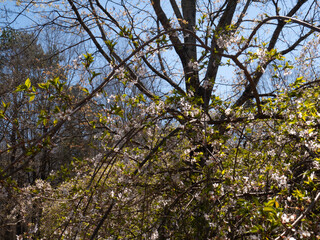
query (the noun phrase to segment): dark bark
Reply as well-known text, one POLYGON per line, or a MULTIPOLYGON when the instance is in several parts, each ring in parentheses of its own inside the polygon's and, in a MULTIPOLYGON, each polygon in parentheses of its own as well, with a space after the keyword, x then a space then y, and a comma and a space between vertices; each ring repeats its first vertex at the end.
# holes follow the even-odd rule
MULTIPOLYGON (((253 77, 253 79, 255 86, 252 86, 252 83, 248 84, 242 94, 238 99, 234 105, 235 106, 240 106, 244 104, 250 97, 252 90, 252 88, 257 86, 263 74, 263 72, 261 71, 257 71, 253 77)), ((276 44, 279 39, 279 36, 282 30, 286 23, 284 20, 278 19, 278 24, 275 30, 274 31, 268 46, 267 49, 269 51, 275 48, 276 44)), ((297 3, 289 12, 286 16, 291 17, 301 8, 303 4, 307 2, 307 0, 301 0, 297 2, 297 3)), ((264 69, 268 66, 271 61, 267 61, 262 67, 264 69)))

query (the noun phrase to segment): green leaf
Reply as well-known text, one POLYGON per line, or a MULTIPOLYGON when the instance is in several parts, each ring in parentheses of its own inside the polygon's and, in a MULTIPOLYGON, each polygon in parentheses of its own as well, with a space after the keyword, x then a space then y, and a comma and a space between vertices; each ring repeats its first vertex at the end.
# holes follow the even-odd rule
POLYGON ((275 201, 275 199, 272 199, 266 203, 264 203, 266 204, 264 205, 269 207, 274 205, 275 201))
POLYGON ((255 233, 260 232, 260 228, 256 225, 252 227, 251 233, 255 233))
POLYGON ((43 89, 47 89, 47 83, 38 83, 38 86, 43 89))
POLYGON ((82 92, 83 90, 84 92, 89 94, 89 92, 87 88, 82 88, 82 92))
POLYGON ((28 77, 26 81, 25 80, 25 84, 27 87, 28 88, 32 87, 31 86, 31 82, 29 78, 28 77))
POLYGON ((271 212, 275 214, 277 213, 275 209, 272 207, 264 207, 263 210, 265 212, 271 212))
POLYGON ((101 75, 101 73, 97 73, 94 71, 90 72, 92 73, 92 78, 96 77, 97 76, 101 75))
POLYGON ((34 100, 35 96, 35 94, 30 94, 29 101, 30 102, 32 102, 34 100))

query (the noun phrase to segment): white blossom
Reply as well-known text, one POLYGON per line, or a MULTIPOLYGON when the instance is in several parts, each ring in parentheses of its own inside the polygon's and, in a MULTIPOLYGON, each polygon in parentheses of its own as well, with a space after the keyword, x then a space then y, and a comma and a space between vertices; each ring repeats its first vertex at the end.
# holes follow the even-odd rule
POLYGON ((194 71, 198 71, 199 69, 199 63, 195 61, 191 62, 193 61, 189 61, 188 66, 189 67, 193 69, 194 71))
POLYGON ((227 108, 225 111, 226 116, 227 116, 231 115, 232 109, 231 108, 227 108))

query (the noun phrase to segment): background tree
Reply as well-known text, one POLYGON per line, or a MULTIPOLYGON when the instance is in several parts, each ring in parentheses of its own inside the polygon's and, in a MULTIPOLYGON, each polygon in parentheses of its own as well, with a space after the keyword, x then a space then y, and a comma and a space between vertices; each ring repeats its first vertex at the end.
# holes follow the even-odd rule
MULTIPOLYGON (((24 152, 30 150, 29 154, 39 152, 27 164, 23 166, 24 170, 15 175, 14 179, 20 187, 29 184, 33 184, 36 179, 46 179, 51 171, 59 169, 63 166, 68 164, 72 161, 73 157, 79 157, 85 150, 83 146, 84 142, 85 129, 84 118, 78 114, 78 121, 68 124, 61 129, 59 139, 54 139, 46 143, 48 147, 41 149, 29 149, 30 143, 48 131, 49 122, 53 122, 59 108, 68 101, 66 98, 57 97, 57 93, 46 88, 45 80, 59 83, 62 86, 68 84, 65 78, 69 66, 64 67, 60 67, 61 60, 57 55, 57 51, 53 45, 49 46, 49 42, 47 42, 47 53, 39 43, 35 34, 8 28, 2 30, 1 39, 1 99, 3 108, 1 122, 1 167, 4 168, 18 161, 18 157, 24 152), (25 87, 26 95, 16 90, 20 88, 23 84, 25 87), (32 84, 38 86, 37 92, 33 89, 32 84), (81 141, 78 139, 81 134, 81 141)), ((3 217, 2 221, 3 227, 7 225, 1 233, 3 238, 9 238, 17 232, 18 235, 24 231, 21 215, 16 219, 10 220, 6 219, 6 214, 13 209, 14 201, 11 201, 15 196, 5 195, 9 198, 3 202, 3 217), (12 227, 12 222, 18 223, 16 229, 12 227)), ((73 90, 67 90, 73 98, 79 98, 79 91, 74 85, 73 90)), ((34 223, 39 216, 39 212, 33 210, 34 216, 31 218, 34 223)), ((93 131, 87 132, 88 143, 93 131)), ((10 172, 14 172, 18 170, 11 167, 10 172)), ((88 150, 85 155, 88 156, 88 150)))

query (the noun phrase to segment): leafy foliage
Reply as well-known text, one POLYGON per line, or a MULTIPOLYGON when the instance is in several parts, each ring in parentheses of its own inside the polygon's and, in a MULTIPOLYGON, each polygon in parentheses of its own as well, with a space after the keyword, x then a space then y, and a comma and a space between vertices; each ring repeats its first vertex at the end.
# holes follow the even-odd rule
MULTIPOLYGON (((221 2, 201 1, 182 1, 179 7, 175 1, 170 1, 171 11, 165 11, 159 0, 133 5, 123 1, 109 4, 123 10, 123 16, 117 15, 98 1, 69 1, 65 3, 43 3, 54 9, 52 24, 89 37, 96 48, 73 60, 73 67, 79 74, 68 82, 64 76, 49 74, 35 79, 35 73, 14 84, 15 90, 8 91, 9 95, 23 100, 22 104, 30 104, 29 121, 21 122, 21 111, 8 117, 13 106, 8 101, 3 101, 0 114, 2 126, 9 126, 11 131, 3 132, 4 138, 12 141, 0 153, 12 157, 2 163, 0 201, 9 216, 2 216, 8 222, 24 222, 23 230, 16 231, 19 238, 51 239, 291 239, 319 239, 319 215, 320 141, 319 76, 315 52, 318 48, 319 38, 313 31, 320 31, 316 26, 317 12, 312 15, 313 25, 293 17, 303 18, 309 14, 301 6, 313 7, 313 1, 299 1, 288 6, 276 1, 225 1, 221 2), (235 93, 231 98, 225 94, 217 71, 223 67, 234 70, 226 90, 235 93), (276 9, 271 17, 265 14, 253 17, 248 29, 245 15, 250 9, 258 11, 259 7, 276 9), (48 159, 57 159, 52 165, 42 168, 37 165, 48 159), (270 21, 275 21, 274 28, 268 30, 272 33, 263 32, 270 21), (29 129, 32 135, 21 135, 21 125, 29 129), (140 17, 151 20, 146 26, 140 17), (14 199, 19 203, 14 206, 8 199, 14 199), (26 185, 22 180, 27 178, 31 180, 26 185), (310 51, 300 47, 303 42, 310 51), (295 36, 291 29, 298 30, 295 36)), ((10 41, 7 32, 3 30, 3 40, 10 41)), ((32 4, 23 5, 32 11, 37 8, 32 4)), ((10 141, 1 140, 2 147, 10 141)), ((3 74, 13 75, 2 68, 3 74)), ((3 52, 8 53, 13 49, 9 48, 3 52)))

